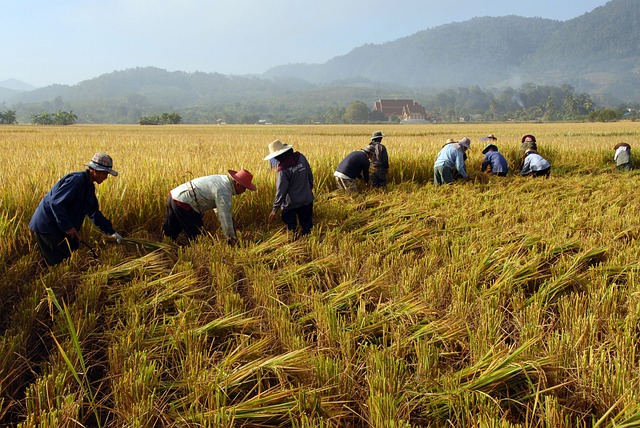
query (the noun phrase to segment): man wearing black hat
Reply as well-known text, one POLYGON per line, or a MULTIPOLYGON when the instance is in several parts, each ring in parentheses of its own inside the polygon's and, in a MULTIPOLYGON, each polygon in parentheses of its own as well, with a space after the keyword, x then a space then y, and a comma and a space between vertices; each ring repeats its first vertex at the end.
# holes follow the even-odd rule
POLYGON ((117 171, 113 170, 113 161, 109 155, 102 153, 96 153, 90 162, 84 164, 89 168, 82 172, 74 172, 66 175, 56 183, 40 202, 29 224, 29 228, 35 233, 38 246, 43 257, 48 265, 55 265, 60 263, 71 255, 71 251, 78 250, 80 242, 79 232, 86 215, 105 234, 115 239, 120 244, 123 237, 115 231, 111 222, 100 212, 98 201, 96 197, 94 183, 99 184, 106 180, 109 175, 118 176, 117 171))
POLYGON ((373 147, 374 151, 371 161, 371 166, 374 168, 370 178, 372 187, 385 188, 387 183, 387 175, 389 167, 388 155, 386 147, 381 143, 382 139, 385 135, 380 131, 376 131, 372 133, 370 145, 373 147))
POLYGON ((508 171, 508 164, 506 160, 502 154, 498 152, 498 147, 494 144, 489 144, 483 149, 482 153, 484 156, 483 161, 481 167, 481 171, 497 175, 503 177, 507 175, 508 171))

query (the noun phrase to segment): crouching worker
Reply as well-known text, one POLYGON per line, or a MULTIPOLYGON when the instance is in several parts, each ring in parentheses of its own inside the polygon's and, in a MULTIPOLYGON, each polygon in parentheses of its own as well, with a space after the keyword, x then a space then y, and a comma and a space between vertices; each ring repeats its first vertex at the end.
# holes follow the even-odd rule
POLYGON ((164 235, 176 240, 179 234, 184 231, 188 239, 192 240, 201 234, 204 226, 203 217, 205 212, 215 209, 224 235, 228 243, 233 246, 238 244, 232 216, 232 196, 244 193, 246 189, 256 191, 256 186, 252 183, 253 175, 248 171, 242 168, 240 171, 228 170, 228 176, 222 174, 199 177, 189 181, 171 190, 167 203, 166 215, 162 228, 164 235))
POLYGON ((520 174, 522 176, 527 176, 538 177, 543 176, 546 178, 548 178, 550 174, 550 163, 540 155, 533 149, 529 149, 524 153, 523 165, 520 174))
POLYGON ((469 177, 465 167, 466 151, 470 149, 470 139, 465 137, 456 143, 449 143, 445 144, 438 154, 434 164, 434 184, 437 186, 453 183, 458 177, 469 181, 469 177))
POLYGON ((629 144, 623 142, 621 143, 617 143, 614 147, 615 152, 614 157, 618 170, 623 171, 631 171, 633 168, 633 164, 631 154, 631 148, 629 144))
POLYGON ((364 185, 369 185, 369 176, 370 162, 375 155, 374 145, 370 145, 360 150, 349 153, 338 165, 334 174, 334 178, 338 189, 354 194, 358 193, 357 179, 361 179, 364 185))
POLYGON ((80 243, 79 232, 85 217, 89 217, 94 224, 105 234, 113 238, 120 244, 123 237, 114 230, 111 222, 105 217, 99 209, 99 205, 95 192, 95 183, 99 184, 105 181, 109 175, 118 176, 117 171, 113 170, 113 161, 109 155, 102 153, 96 153, 90 162, 84 165, 88 167, 85 171, 70 173, 61 178, 41 200, 30 221, 29 227, 35 234, 38 246, 41 253, 48 265, 56 265, 71 256, 71 251, 78 250, 80 243))
POLYGON ((483 149, 482 153, 484 156, 483 161, 481 165, 481 171, 492 174, 502 177, 506 176, 508 172, 508 164, 506 160, 502 154, 498 152, 498 147, 494 144, 489 144, 483 149))

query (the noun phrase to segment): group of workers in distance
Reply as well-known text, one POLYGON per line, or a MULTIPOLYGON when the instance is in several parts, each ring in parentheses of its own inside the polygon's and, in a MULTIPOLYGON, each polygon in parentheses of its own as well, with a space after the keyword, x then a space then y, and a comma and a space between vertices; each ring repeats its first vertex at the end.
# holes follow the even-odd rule
MULTIPOLYGON (((48 265, 58 265, 83 243, 79 234, 84 218, 88 217, 103 233, 120 244, 123 238, 113 227, 112 223, 100 211, 94 185, 104 182, 109 175, 117 176, 111 156, 97 152, 86 165, 87 170, 66 174, 43 197, 30 220, 29 227, 33 232, 41 254, 48 265)), ((252 174, 244 168, 237 171, 228 169, 227 173, 193 178, 169 191, 162 231, 165 236, 175 241, 183 231, 189 241, 199 236, 204 230, 203 218, 207 211, 215 210, 223 233, 229 245, 236 246, 238 242, 232 214, 232 197, 248 191, 257 191, 252 174)), ((311 166, 304 155, 278 139, 268 145, 269 154, 265 158, 277 172, 275 196, 268 220, 273 221, 279 213, 282 221, 290 232, 308 235, 313 227, 314 178, 311 166)), ((358 192, 358 178, 369 187, 386 188, 389 163, 387 149, 381 142, 385 136, 381 131, 374 131, 369 144, 362 149, 349 153, 338 165, 334 173, 337 189, 353 194, 358 192)), ((452 184, 457 179, 469 179, 465 164, 471 145, 470 139, 465 137, 458 141, 449 138, 438 154, 434 163, 434 185, 452 184)), ((519 176, 550 177, 550 163, 539 154, 536 138, 529 133, 521 138, 519 176)), ((504 177, 509 173, 508 163, 495 144, 497 139, 493 134, 481 139, 488 142, 483 151, 482 172, 504 177)), ((630 144, 620 142, 614 146, 614 160, 619 170, 631 170, 633 163, 630 144)))
MULTIPOLYGON (((449 138, 438 154, 434 163, 434 182, 436 186, 453 183, 456 179, 469 179, 465 164, 467 157, 466 152, 471 149, 471 140, 465 137, 457 142, 449 138)), ((549 177, 551 168, 550 163, 539 154, 535 136, 528 134, 521 138, 519 176, 549 177)), ((481 166, 482 172, 504 177, 509 173, 508 163, 505 157, 500 153, 496 144, 497 138, 492 134, 481 139, 488 143, 482 151, 484 156, 481 166)))

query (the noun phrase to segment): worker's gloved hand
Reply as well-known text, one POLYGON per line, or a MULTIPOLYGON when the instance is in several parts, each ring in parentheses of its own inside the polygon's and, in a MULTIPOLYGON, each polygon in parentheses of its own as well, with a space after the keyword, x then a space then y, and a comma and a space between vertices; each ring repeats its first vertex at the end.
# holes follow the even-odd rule
POLYGON ((227 242, 230 246, 235 247, 237 247, 239 244, 237 238, 233 237, 229 237, 228 239, 227 237, 227 242))
POLYGON ((110 236, 116 240, 118 244, 121 244, 122 240, 122 236, 118 233, 117 232, 111 235, 110 236))

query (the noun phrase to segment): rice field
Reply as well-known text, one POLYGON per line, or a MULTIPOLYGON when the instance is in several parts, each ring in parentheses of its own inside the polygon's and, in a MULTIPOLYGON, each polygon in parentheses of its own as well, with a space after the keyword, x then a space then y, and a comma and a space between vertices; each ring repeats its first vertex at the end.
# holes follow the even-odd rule
POLYGON ((638 149, 640 125, 633 122, 587 124, 502 124, 299 126, 0 126, 0 361, 0 426, 39 427, 381 427, 631 427, 640 425, 640 211, 639 172, 618 173, 613 162, 613 145, 623 141, 638 149), (40 199, 64 173, 81 170, 96 150, 109 153, 119 174, 96 187, 101 209, 126 239, 118 246, 86 221, 80 234, 97 256, 84 246, 60 266, 44 267, 27 224, 40 199), (191 178, 244 168, 252 172, 258 189, 233 198, 241 246, 227 247, 213 212, 206 215, 207 234, 189 246, 161 239, 167 191, 191 178), (268 143, 277 138, 305 154, 315 172, 315 226, 310 236, 294 240, 278 222, 266 222, 274 195, 275 174, 264 160, 268 143), (387 191, 370 190, 352 198, 335 191, 332 173, 345 154, 365 146, 374 130, 383 130, 391 164, 387 191), (496 134, 498 146, 512 166, 517 165, 521 134, 535 134, 541 154, 553 165, 550 179, 488 177, 480 172, 484 134, 496 134), (432 185, 433 161, 447 138, 471 138, 467 162, 472 181, 437 188, 432 185))

